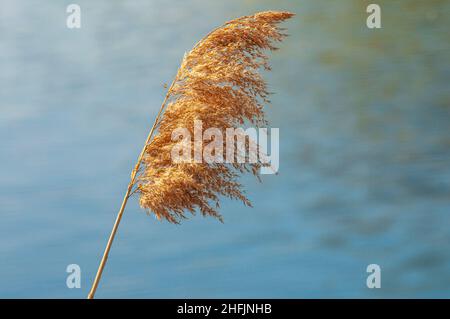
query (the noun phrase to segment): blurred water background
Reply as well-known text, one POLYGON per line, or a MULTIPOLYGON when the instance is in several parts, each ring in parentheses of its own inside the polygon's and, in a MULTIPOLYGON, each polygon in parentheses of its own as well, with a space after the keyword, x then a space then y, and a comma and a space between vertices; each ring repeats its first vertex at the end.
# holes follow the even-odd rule
POLYGON ((365 26, 367 0, 244 1, 240 0, 216 1, 199 0, 77 1, 82 11, 82 29, 68 30, 65 23, 67 1, 32 1, 2 0, 0 10, 0 297, 47 297, 84 298, 90 286, 129 179, 129 174, 165 93, 163 83, 170 83, 185 51, 214 27, 232 18, 268 9, 293 11, 298 15, 286 24, 291 35, 271 57, 273 72, 266 75, 273 95, 268 114, 272 127, 280 127, 280 175, 266 175, 261 185, 252 176, 243 180, 254 208, 247 208, 237 202, 223 201, 224 224, 197 216, 176 227, 147 216, 132 199, 125 213, 97 294, 98 297, 237 297, 450 297, 450 34, 450 1, 375 1, 382 7, 382 29, 370 30, 365 26), (82 289, 67 289, 65 267, 74 262, 82 268, 82 289), (366 288, 366 267, 373 262, 382 267, 382 289, 366 288))

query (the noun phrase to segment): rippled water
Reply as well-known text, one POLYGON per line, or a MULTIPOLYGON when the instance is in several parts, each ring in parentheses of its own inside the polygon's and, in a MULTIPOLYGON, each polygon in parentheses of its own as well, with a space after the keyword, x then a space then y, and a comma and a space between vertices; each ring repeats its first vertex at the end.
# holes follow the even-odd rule
POLYGON ((0 297, 86 297, 129 178, 130 171, 164 95, 163 84, 170 82, 184 52, 213 27, 231 18, 267 9, 286 9, 298 13, 295 19, 286 24, 291 35, 272 56, 273 73, 266 75, 274 95, 268 116, 273 127, 280 127, 280 175, 266 177, 261 185, 249 176, 243 181, 255 208, 247 208, 236 202, 225 201, 221 210, 226 224, 197 216, 179 226, 158 222, 141 211, 134 199, 127 208, 97 295, 102 297, 450 297, 450 68, 449 3, 445 1, 378 1, 382 8, 382 30, 366 29, 364 1, 201 1, 77 1, 82 7, 82 29, 69 31, 65 26, 66 2, 5 0, 0 6, 0 297), (82 267, 82 289, 67 289, 65 267, 74 262, 82 267), (382 289, 366 289, 366 265, 375 263, 382 267, 382 289))

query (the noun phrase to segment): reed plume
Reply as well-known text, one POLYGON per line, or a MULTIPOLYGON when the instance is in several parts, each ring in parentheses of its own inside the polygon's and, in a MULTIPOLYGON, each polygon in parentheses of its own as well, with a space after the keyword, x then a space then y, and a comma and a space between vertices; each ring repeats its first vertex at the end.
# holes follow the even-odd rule
POLYGON ((186 216, 185 211, 193 214, 198 210, 202 215, 215 217, 222 221, 222 216, 218 213, 220 195, 240 200, 247 205, 252 205, 245 196, 237 179, 243 172, 250 172, 257 176, 260 167, 265 164, 259 161, 253 163, 243 162, 222 163, 192 162, 175 163, 170 154, 176 142, 172 138, 173 131, 178 128, 185 128, 193 134, 195 121, 202 121, 204 127, 213 127, 223 131, 227 128, 236 128, 246 123, 257 127, 266 124, 263 107, 269 101, 266 83, 259 73, 260 69, 270 70, 266 50, 276 50, 274 43, 282 40, 286 35, 278 24, 294 15, 288 12, 267 11, 229 21, 211 32, 194 46, 192 50, 185 54, 175 78, 169 88, 163 103, 131 175, 131 180, 117 217, 90 293, 88 298, 93 298, 126 204, 129 197, 134 193, 140 194, 140 206, 149 213, 173 223, 177 223, 186 216))

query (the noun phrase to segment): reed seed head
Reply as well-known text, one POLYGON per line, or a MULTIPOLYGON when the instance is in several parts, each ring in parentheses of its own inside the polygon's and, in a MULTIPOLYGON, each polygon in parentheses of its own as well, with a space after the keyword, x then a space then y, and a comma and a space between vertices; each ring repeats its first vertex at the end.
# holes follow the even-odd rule
POLYGON ((135 189, 140 195, 140 205, 148 212, 175 224, 186 217, 186 212, 194 213, 198 211, 205 216, 213 216, 223 221, 218 211, 220 195, 240 200, 245 204, 251 206, 238 181, 239 176, 245 172, 250 172, 257 176, 262 163, 197 163, 193 162, 175 163, 171 157, 171 150, 178 141, 172 140, 172 132, 178 128, 187 128, 193 136, 194 128, 194 121, 202 121, 204 129, 211 127, 218 128, 224 132, 228 128, 235 128, 248 124, 258 127, 266 123, 263 106, 269 102, 266 83, 259 73, 260 69, 270 70, 266 51, 276 49, 274 43, 282 40, 286 35, 277 24, 292 17, 293 13, 285 12, 267 11, 229 21, 213 31, 203 39, 189 52, 185 54, 175 79, 167 94, 167 105, 164 113, 158 121, 158 132, 146 148, 142 168, 138 175, 135 189))

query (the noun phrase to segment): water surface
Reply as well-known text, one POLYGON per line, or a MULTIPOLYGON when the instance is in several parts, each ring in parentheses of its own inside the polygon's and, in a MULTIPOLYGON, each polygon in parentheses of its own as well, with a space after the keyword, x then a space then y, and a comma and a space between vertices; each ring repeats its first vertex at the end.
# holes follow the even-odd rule
POLYGON ((170 83, 184 52, 216 25, 235 17, 267 9, 291 10, 298 15, 286 24, 291 35, 271 57, 274 72, 266 75, 273 95, 268 115, 272 126, 280 128, 280 175, 264 177, 262 185, 249 176, 243 180, 254 208, 247 208, 237 202, 223 201, 224 224, 197 216, 176 227, 144 215, 134 199, 127 208, 98 291, 97 297, 163 298, 244 297, 450 297, 450 132, 449 3, 444 1, 377 1, 382 7, 382 30, 366 29, 365 1, 206 1, 76 1, 82 7, 82 29, 70 30, 65 27, 67 1, 2 1, 0 19, 0 297, 86 297, 129 178, 129 174, 164 95, 163 83, 170 83), (365 267, 373 262, 382 266, 382 289, 367 290, 365 267), (74 262, 82 267, 82 289, 67 289, 65 267, 74 262))

